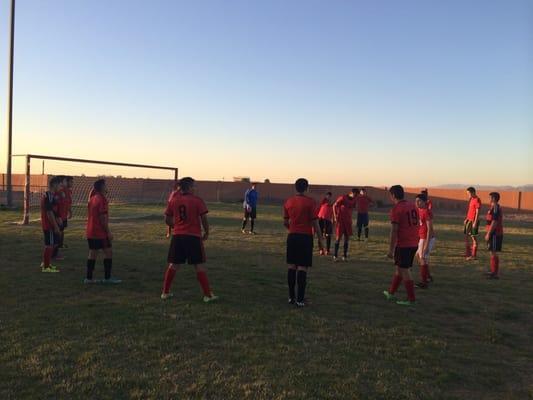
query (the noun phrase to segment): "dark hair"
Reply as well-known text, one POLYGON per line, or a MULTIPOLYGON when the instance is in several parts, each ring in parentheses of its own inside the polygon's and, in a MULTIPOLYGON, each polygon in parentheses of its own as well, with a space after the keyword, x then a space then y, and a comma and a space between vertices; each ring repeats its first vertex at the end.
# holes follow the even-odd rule
POLYGON ((73 176, 66 176, 67 181, 69 181, 69 182, 74 180, 73 176))
POLYGON ((469 193, 474 194, 476 193, 476 189, 473 187, 469 187, 466 189, 469 193))
POLYGON ((306 178, 298 178, 295 183, 295 187, 297 192, 302 193, 306 191, 308 189, 309 183, 306 178))
POLYGON ((427 202, 427 197, 426 193, 423 192, 419 194, 416 197, 416 198, 421 200, 425 202, 427 202))
POLYGON ((394 185, 389 188, 389 192, 392 196, 398 200, 403 200, 404 198, 404 190, 402 186, 400 185, 394 185))
POLYGON ((352 188, 351 192, 354 193, 359 192, 359 189, 357 188, 352 188))
POLYGON ((332 196, 332 192, 329 191, 325 193, 327 194, 325 195, 332 196))
POLYGON ((181 191, 185 191, 185 192, 189 191, 192 187, 195 181, 192 177, 185 177, 179 180, 179 187, 181 191))
POLYGON ((421 193, 426 194, 427 196, 428 192, 428 189, 427 188, 423 188, 421 191, 421 193))
POLYGON ((58 180, 58 182, 62 182, 63 180, 67 179, 67 176, 65 175, 57 175, 56 177, 58 180))
POLYGON ((368 190, 364 187, 362 187, 361 186, 360 191, 362 191, 366 192, 368 190))
POLYGON ((488 195, 495 201, 498 202, 500 199, 500 194, 497 192, 492 192, 488 195))
POLYGON ((60 183, 61 181, 58 176, 55 176, 51 178, 49 182, 49 188, 51 188, 56 185, 60 183))
POLYGON ((98 179, 98 180, 94 182, 93 187, 96 192, 101 192, 106 182, 105 179, 98 179))

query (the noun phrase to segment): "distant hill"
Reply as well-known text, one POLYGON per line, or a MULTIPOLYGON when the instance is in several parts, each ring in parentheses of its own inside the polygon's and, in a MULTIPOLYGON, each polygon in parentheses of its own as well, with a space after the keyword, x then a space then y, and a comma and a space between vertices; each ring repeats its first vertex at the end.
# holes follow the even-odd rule
POLYGON ((472 186, 479 190, 489 190, 510 191, 514 191, 533 192, 533 184, 528 184, 520 186, 491 185, 462 184, 446 184, 444 185, 433 186, 436 188, 451 189, 460 189, 472 186))

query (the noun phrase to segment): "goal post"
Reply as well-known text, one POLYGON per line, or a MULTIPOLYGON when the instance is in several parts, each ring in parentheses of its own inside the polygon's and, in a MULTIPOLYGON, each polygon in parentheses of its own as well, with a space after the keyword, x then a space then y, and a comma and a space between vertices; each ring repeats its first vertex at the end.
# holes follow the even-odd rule
MULTIPOLYGON (((94 164, 108 166, 145 169, 150 170, 165 170, 173 173, 172 179, 168 180, 173 182, 173 186, 177 183, 178 175, 178 168, 174 167, 154 165, 131 163, 108 161, 52 156, 33 154, 23 154, 19 155, 14 155, 13 157, 25 157, 25 168, 23 206, 23 215, 22 224, 25 225, 29 224, 30 220, 31 207, 32 203, 32 185, 31 181, 32 177, 31 172, 31 159, 56 161, 63 162, 89 164, 94 164)), ((109 177, 104 174, 102 174, 97 177, 113 178, 114 177, 109 177)), ((49 182, 41 183, 41 190, 44 189, 43 186, 49 182)), ((123 197, 131 196, 131 193, 126 193, 123 197)), ((128 179, 135 180, 135 178, 123 178, 128 179)), ((137 197, 135 201, 140 201, 137 197)), ((85 178, 84 174, 81 175, 85 178)))

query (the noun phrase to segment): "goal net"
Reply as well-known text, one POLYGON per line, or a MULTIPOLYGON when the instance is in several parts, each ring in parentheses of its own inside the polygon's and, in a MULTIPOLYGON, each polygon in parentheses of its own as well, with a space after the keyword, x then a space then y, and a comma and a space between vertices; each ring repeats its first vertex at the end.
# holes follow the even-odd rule
POLYGON ((87 215, 87 202, 94 183, 98 179, 105 178, 108 191, 107 197, 111 205, 110 216, 111 220, 155 217, 160 218, 167 199, 174 186, 177 179, 177 168, 161 166, 75 159, 47 156, 25 155, 26 169, 25 173, 15 177, 14 191, 23 191, 22 201, 23 215, 22 223, 27 224, 40 219, 40 200, 43 193, 47 190, 50 179, 59 175, 72 177, 72 220, 85 220, 87 215))

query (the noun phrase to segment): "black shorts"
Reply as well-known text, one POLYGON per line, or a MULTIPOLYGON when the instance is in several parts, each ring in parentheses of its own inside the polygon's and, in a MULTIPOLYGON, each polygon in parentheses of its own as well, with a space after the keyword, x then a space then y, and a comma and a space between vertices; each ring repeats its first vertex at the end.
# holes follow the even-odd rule
POLYGON ((333 225, 331 221, 329 220, 320 218, 319 221, 319 225, 321 229, 322 234, 329 235, 331 235, 333 231, 333 225))
POLYGON ((256 207, 252 207, 249 211, 246 207, 244 210, 244 218, 246 219, 250 218, 255 219, 257 218, 257 211, 256 207))
POLYGON ((187 263, 192 265, 202 264, 206 262, 206 258, 202 239, 200 237, 189 235, 173 235, 171 239, 167 261, 173 264, 183 264, 187 263))
POLYGON ((313 235, 307 234, 294 233, 290 233, 287 238, 287 251, 286 258, 287 264, 305 267, 312 267, 313 249, 313 235))
POLYGON ((59 244, 59 235, 53 232, 55 231, 52 230, 45 230, 44 232, 43 230, 44 245, 47 246, 54 246, 59 244))
POLYGON ((412 268, 413 261, 419 247, 396 247, 394 255, 395 265, 401 268, 412 268))
POLYGON ((473 221, 466 221, 466 223, 464 225, 464 234, 466 235, 473 236, 477 236, 479 232, 479 219, 474 225, 473 221))
POLYGON ((489 251, 496 252, 501 252, 502 250, 503 239, 503 235, 501 235, 491 234, 488 241, 487 242, 487 247, 489 251))
POLYGON ((369 225, 369 214, 367 213, 358 213, 357 216, 357 226, 360 227, 365 227, 369 225))
POLYGON ((107 238, 103 239, 92 239, 88 238, 87 240, 88 244, 90 250, 98 250, 110 248, 112 247, 111 241, 107 238))

